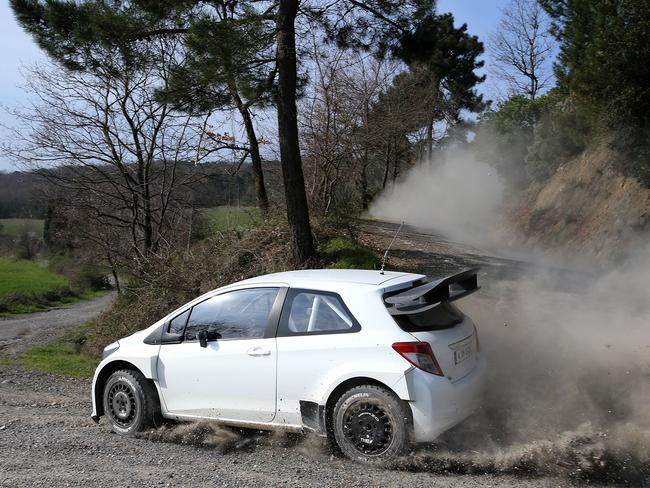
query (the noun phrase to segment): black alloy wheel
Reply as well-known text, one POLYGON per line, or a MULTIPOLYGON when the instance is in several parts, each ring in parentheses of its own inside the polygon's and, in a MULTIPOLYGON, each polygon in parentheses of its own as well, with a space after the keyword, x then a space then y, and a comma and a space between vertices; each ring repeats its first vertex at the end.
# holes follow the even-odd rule
POLYGON ((409 407, 387 388, 375 385, 361 385, 344 392, 336 402, 331 415, 331 422, 328 429, 328 436, 338 450, 352 460, 384 467, 392 467, 408 449, 411 426, 409 407))
POLYGON ((344 435, 355 448, 361 453, 365 455, 376 455, 381 454, 387 450, 391 444, 393 436, 393 427, 390 416, 383 410, 381 404, 371 401, 365 400, 361 400, 350 405, 346 410, 343 416, 343 427, 344 435))

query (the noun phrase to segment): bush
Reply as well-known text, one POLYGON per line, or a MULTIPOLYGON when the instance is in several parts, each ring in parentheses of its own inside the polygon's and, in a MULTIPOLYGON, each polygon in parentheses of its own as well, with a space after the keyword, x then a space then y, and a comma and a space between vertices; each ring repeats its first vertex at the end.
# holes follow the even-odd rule
POLYGON ((513 188, 524 188, 532 182, 545 180, 551 176, 559 166, 584 149, 594 128, 590 117, 577 110, 567 96, 555 90, 542 97, 532 100, 519 96, 514 96, 498 106, 496 110, 484 114, 478 128, 474 144, 479 152, 513 188))
POLYGON ((69 280, 70 286, 76 293, 82 293, 88 291, 106 290, 111 288, 107 271, 102 267, 95 264, 77 259, 68 254, 63 254, 50 257, 49 268, 54 272, 64 276, 69 280))
POLYGON ((167 257, 151 260, 141 276, 132 277, 113 308, 102 316, 97 322, 97 327, 90 337, 86 348, 90 354, 97 354, 107 343, 146 327, 181 305, 205 292, 245 278, 273 272, 293 269, 287 224, 280 217, 272 217, 257 226, 246 230, 234 230, 220 233, 194 244, 188 252, 179 252, 167 257))
POLYGON ((593 126, 588 117, 573 106, 569 98, 565 98, 562 94, 555 92, 544 97, 542 111, 538 122, 535 127, 533 141, 529 147, 525 160, 526 171, 531 181, 541 181, 549 178, 559 166, 585 149, 593 131, 593 126))
MULTIPOLYGON (((89 355, 97 355, 105 345, 119 338, 146 327, 183 304, 205 292, 240 280, 264 274, 295 269, 289 244, 289 231, 284 217, 273 215, 253 228, 223 232, 195 244, 188 252, 180 252, 163 259, 152 260, 142 276, 132 279, 111 310, 97 320, 97 325, 84 348, 89 355)), ((317 242, 321 242, 321 255, 306 265, 311 268, 335 267, 372 269, 378 266, 379 261, 376 255, 366 248, 357 244, 349 237, 342 238, 341 226, 335 226, 330 222, 315 222, 313 228, 317 242)))
POLYGON ((619 128, 613 131, 613 136, 611 146, 621 157, 619 161, 619 166, 622 172, 626 175, 637 179, 645 188, 650 188, 650 128, 637 128, 629 126, 619 128))

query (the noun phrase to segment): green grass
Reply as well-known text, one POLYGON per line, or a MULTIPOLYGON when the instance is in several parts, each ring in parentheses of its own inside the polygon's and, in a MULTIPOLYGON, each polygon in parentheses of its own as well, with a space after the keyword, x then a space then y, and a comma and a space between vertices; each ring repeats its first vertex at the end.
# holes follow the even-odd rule
POLYGON ((63 288, 67 288, 69 284, 66 278, 50 271, 43 265, 36 262, 24 260, 16 260, 5 258, 0 258, 0 299, 14 295, 29 295, 42 294, 63 288))
POLYGON ((68 330, 61 339, 44 346, 37 346, 30 349, 20 358, 20 362, 25 368, 51 374, 84 378, 92 377, 99 360, 81 353, 82 346, 91 330, 94 326, 94 322, 89 322, 79 327, 68 330))
POLYGON ((14 219, 0 219, 0 233, 14 237, 18 236, 26 229, 29 231, 35 232, 39 237, 43 235, 44 221, 43 219, 24 219, 16 218, 14 219))
POLYGON ((323 250, 325 254, 334 260, 332 268, 353 269, 378 269, 380 264, 380 259, 373 251, 366 247, 356 243, 348 239, 338 237, 331 240, 326 244, 323 250))
POLYGON ((106 291, 85 291, 81 293, 76 293, 71 290, 68 279, 47 269, 44 264, 31 261, 0 258, 0 317, 4 316, 42 311, 83 300, 89 300, 103 295, 106 291))
POLYGON ((211 232, 222 232, 227 230, 244 229, 252 227, 258 224, 261 220, 261 214, 259 208, 255 207, 245 207, 222 206, 201 210, 200 212, 211 232))

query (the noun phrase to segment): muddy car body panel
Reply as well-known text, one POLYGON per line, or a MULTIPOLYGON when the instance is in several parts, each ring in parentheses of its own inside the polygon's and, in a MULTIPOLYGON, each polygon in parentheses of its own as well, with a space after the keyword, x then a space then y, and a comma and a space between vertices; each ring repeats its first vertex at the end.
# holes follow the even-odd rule
MULTIPOLYGON (((117 371, 132 368, 158 393, 161 416, 177 419, 211 419, 227 424, 263 428, 311 429, 324 434, 333 418, 335 406, 344 393, 358 387, 378 388, 397 399, 404 407, 404 422, 409 424, 410 438, 415 441, 429 441, 465 418, 479 406, 485 379, 485 362, 478 349, 476 328, 471 320, 447 303, 442 308, 420 307, 424 314, 397 318, 390 313, 397 300, 387 302, 386 297, 401 295, 412 299, 427 281, 425 276, 406 273, 351 270, 309 270, 267 275, 240 282, 205 294, 179 308, 148 328, 121 340, 107 349, 107 355, 98 366, 93 382, 93 418, 97 419, 119 402, 102 397, 107 379, 117 371), (428 320, 441 321, 430 328, 428 320)), ((381 419, 369 413, 373 429, 381 428, 381 419)))

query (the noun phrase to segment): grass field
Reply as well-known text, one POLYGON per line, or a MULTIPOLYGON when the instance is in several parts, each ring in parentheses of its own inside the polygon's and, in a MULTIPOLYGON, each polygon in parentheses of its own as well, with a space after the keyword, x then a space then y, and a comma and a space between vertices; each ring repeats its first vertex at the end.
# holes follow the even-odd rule
POLYGON ((260 210, 255 207, 245 207, 221 206, 219 207, 210 208, 200 210, 200 214, 204 218, 210 232, 220 232, 228 230, 251 228, 261 221, 261 217, 260 210))
POLYGON ((60 275, 51 272, 44 266, 36 262, 23 260, 16 260, 5 258, 0 258, 0 299, 13 295, 20 295, 43 294, 61 288, 67 287, 68 283, 67 279, 60 275))
POLYGON ((0 219, 0 234, 12 236, 17 236, 21 234, 26 227, 30 232, 35 232, 39 237, 43 235, 44 219, 17 219, 0 219))
POLYGON ((44 265, 34 261, 18 260, 0 257, 0 316, 41 311, 60 305, 77 301, 83 299, 89 299, 98 296, 96 292, 78 294, 71 292, 68 280, 64 277, 50 271, 44 265))
POLYGON ((34 370, 52 374, 85 378, 91 378, 99 360, 81 353, 81 348, 89 332, 94 326, 93 321, 67 331, 62 338, 50 344, 31 348, 19 359, 24 367, 34 370))

